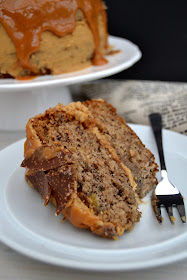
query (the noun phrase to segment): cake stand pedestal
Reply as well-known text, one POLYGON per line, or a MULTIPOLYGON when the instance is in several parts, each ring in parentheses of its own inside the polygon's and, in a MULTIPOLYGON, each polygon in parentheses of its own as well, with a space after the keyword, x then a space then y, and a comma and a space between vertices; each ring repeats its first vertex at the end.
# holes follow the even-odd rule
POLYGON ((8 79, 0 80, 0 130, 15 131, 24 130, 27 122, 29 118, 33 117, 37 114, 42 113, 50 107, 56 106, 59 103, 66 105, 72 102, 72 98, 69 86, 73 84, 78 86, 82 83, 99 79, 105 77, 107 77, 122 71, 130 67, 141 58, 141 52, 137 46, 128 40, 112 36, 109 36, 109 44, 121 51, 114 55, 107 56, 108 63, 105 65, 96 67, 92 66, 84 70, 62 75, 52 75, 40 76, 34 79, 21 81, 21 80, 8 79))
POLYGON ((0 130, 17 131, 25 129, 26 124, 29 118, 33 117, 37 114, 45 112, 47 108, 56 106, 59 103, 66 105, 73 101, 70 90, 68 86, 55 86, 51 87, 45 87, 37 89, 31 90, 20 91, 8 92, 0 92, 0 130))

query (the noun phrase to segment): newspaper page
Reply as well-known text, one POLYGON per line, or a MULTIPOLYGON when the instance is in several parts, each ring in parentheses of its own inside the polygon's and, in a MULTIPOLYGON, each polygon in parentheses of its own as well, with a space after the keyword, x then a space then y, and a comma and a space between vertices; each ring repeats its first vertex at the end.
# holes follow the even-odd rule
POLYGON ((187 83, 170 82, 148 81, 136 81, 132 80, 128 81, 114 80, 103 80, 96 82, 82 85, 81 90, 82 97, 85 99, 97 98, 95 99, 101 98, 107 101, 117 108, 117 113, 129 123, 143 124, 148 125, 149 123, 148 114, 157 112, 161 113, 163 120, 163 127, 187 135, 187 83))

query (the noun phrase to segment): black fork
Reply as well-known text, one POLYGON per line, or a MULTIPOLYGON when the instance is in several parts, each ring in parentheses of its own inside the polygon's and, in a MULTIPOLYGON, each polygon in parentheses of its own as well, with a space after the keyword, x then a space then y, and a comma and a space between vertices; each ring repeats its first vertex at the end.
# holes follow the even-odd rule
POLYGON ((161 179, 160 181, 153 191, 151 199, 152 205, 157 219, 159 223, 162 223, 161 209, 161 205, 165 207, 169 217, 172 224, 174 224, 175 220, 174 216, 173 215, 173 207, 177 207, 182 222, 185 223, 186 221, 185 208, 183 198, 181 194, 178 189, 169 182, 166 167, 163 150, 162 139, 162 119, 160 114, 158 113, 154 113, 149 115, 150 122, 152 127, 157 145, 160 160, 161 170, 161 179))

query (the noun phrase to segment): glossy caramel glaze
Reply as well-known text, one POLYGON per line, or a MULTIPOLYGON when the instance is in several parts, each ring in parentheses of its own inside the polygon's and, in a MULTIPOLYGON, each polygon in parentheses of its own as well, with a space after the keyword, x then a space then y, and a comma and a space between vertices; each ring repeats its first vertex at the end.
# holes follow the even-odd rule
POLYGON ((69 33, 72 33, 75 27, 77 9, 81 9, 92 32, 95 44, 95 51, 93 59, 93 65, 101 65, 108 62, 103 57, 100 51, 100 43, 98 27, 98 15, 102 14, 103 21, 107 32, 106 21, 106 14, 104 5, 101 0, 28 0, 2 0, 0 3, 0 21, 4 26, 9 35, 13 41, 16 48, 17 55, 19 64, 23 67, 28 69, 33 72, 35 72, 35 67, 29 63, 30 55, 37 51, 39 49, 40 43, 41 33, 47 30, 52 32, 56 35, 61 37, 69 33))

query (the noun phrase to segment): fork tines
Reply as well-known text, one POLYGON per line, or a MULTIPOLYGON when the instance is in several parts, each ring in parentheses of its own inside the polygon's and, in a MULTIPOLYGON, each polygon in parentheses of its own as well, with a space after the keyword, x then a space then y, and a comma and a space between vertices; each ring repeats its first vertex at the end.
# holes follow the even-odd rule
POLYGON ((182 195, 180 193, 172 195, 158 195, 156 196, 154 191, 153 190, 152 200, 151 198, 153 208, 157 219, 159 223, 162 223, 163 219, 161 213, 161 208, 162 206, 165 207, 171 222, 173 225, 175 222, 175 218, 173 215, 173 207, 176 207, 180 216, 182 222, 185 223, 186 223, 186 217, 184 204, 182 195))

